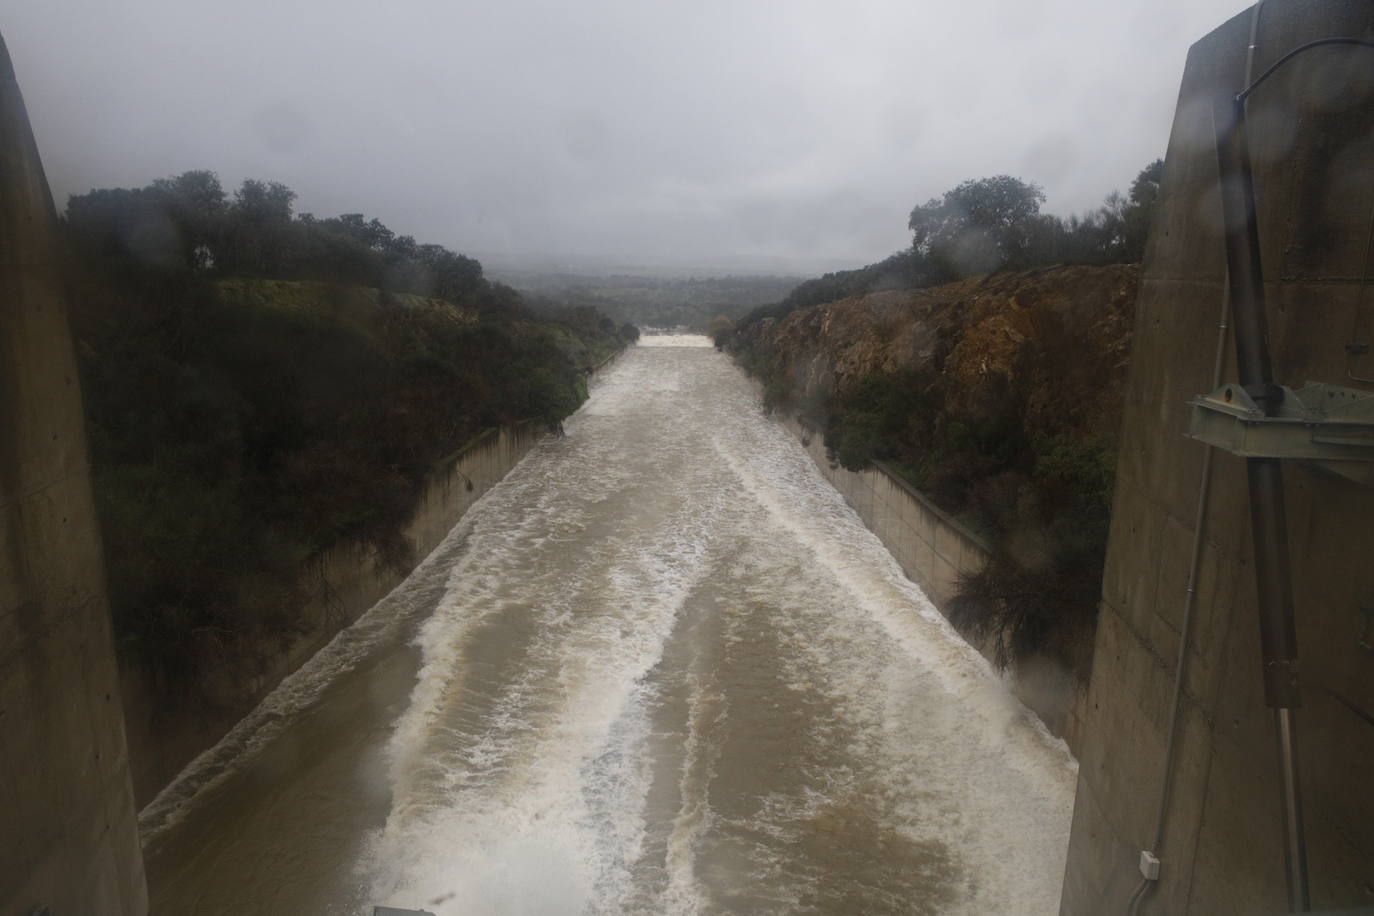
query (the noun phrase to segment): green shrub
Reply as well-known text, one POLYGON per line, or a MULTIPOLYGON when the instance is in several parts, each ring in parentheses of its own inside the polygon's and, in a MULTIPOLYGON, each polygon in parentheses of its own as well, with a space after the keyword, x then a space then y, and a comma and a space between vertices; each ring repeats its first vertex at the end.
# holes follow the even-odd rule
POLYGON ((994 647, 994 662, 1001 668, 1036 654, 1048 656, 1085 681, 1090 673, 1092 638, 1100 581, 1100 566, 1096 578, 1078 566, 1067 566, 1052 561, 1042 566, 1030 566, 1001 551, 979 572, 961 577, 956 595, 949 603, 949 618, 952 624, 975 643, 991 641, 994 647))

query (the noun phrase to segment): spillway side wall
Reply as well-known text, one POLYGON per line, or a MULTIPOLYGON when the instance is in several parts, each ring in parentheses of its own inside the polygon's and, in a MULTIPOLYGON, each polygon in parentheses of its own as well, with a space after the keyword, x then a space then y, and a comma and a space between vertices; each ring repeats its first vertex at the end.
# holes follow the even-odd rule
POLYGON ((202 709, 169 711, 148 672, 126 665, 122 683, 135 791, 140 804, 146 804, 195 756, 215 743, 242 716, 301 665, 396 586, 438 545, 473 503, 506 475, 544 434, 537 426, 527 424, 489 430, 462 452, 447 459, 433 475, 403 535, 411 546, 411 562, 399 567, 385 563, 371 548, 350 543, 332 548, 313 559, 299 572, 298 593, 307 597, 297 613, 300 628, 292 640, 254 647, 258 663, 245 679, 243 671, 207 672, 208 690, 213 700, 213 712, 202 709))
MULTIPOLYGON (((823 443, 822 434, 798 417, 786 417, 781 421, 797 437, 819 470, 892 554, 908 578, 915 582, 943 613, 958 590, 960 577, 980 571, 990 558, 993 548, 880 462, 859 471, 850 471, 833 460, 823 443)), ((1051 731, 1065 739, 1075 750, 1086 692, 1068 672, 1042 658, 1034 657, 1017 661, 1011 670, 1010 684, 1017 696, 1045 722, 1051 731)), ((995 656, 995 645, 987 643, 977 647, 990 660, 995 656)))

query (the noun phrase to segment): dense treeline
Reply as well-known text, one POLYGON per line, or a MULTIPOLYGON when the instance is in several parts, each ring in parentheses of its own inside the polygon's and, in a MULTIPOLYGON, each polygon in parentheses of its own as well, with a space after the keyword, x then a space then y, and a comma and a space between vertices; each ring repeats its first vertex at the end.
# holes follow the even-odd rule
POLYGON ((207 656, 294 635, 302 570, 332 546, 356 542, 399 567, 409 559, 402 531, 435 464, 487 427, 529 418, 554 426, 585 397, 585 371, 638 335, 589 309, 529 308, 512 289, 485 280, 478 261, 401 235, 357 213, 324 220, 292 213, 293 192, 279 184, 247 180, 230 201, 211 172, 191 172, 138 189, 97 190, 71 199, 64 221, 71 259, 72 305, 117 638, 125 654, 178 684, 207 656))
MULTIPOLYGON (((833 272, 801 283, 779 302, 754 309, 739 323, 744 325, 770 317, 781 317, 796 309, 875 292, 930 287, 1001 270, 1053 265, 1137 263, 1141 260, 1162 177, 1163 161, 1158 159, 1141 169, 1126 195, 1113 190, 1097 210, 1067 218, 1039 212, 1045 196, 1037 185, 1004 175, 967 181, 912 210, 907 224, 914 234, 912 245, 876 263, 854 270, 833 272)), ((730 337, 730 328, 720 328, 716 340, 723 344, 730 337)))
MULTIPOLYGON (((909 371, 876 375, 846 394, 798 404, 795 380, 766 342, 768 322, 804 308, 881 291, 927 288, 1001 271, 1069 264, 1099 265, 1137 262, 1142 258, 1164 164, 1158 159, 1139 172, 1126 197, 1114 191, 1095 212, 1066 219, 1039 212, 1045 196, 1038 187, 1007 175, 969 181, 911 210, 912 246, 873 265, 806 281, 777 304, 754 310, 735 327, 720 326, 714 335, 718 346, 728 346, 764 384, 767 403, 800 408, 823 426, 837 460, 853 470, 883 459, 946 508, 982 531, 996 546, 996 557, 984 572, 965 581, 950 615, 966 634, 997 639, 1003 663, 1034 650, 1048 650, 1085 676, 1084 633, 1091 630, 1101 583, 1115 464, 1115 443, 1110 435, 1037 428, 1028 420, 1027 389, 998 376, 972 388, 946 375, 942 362, 951 342, 943 337, 932 362, 909 371)), ((1038 372, 1070 376, 1077 365, 1094 361, 1073 349, 1074 329, 1059 326, 1052 336, 1023 347, 1014 376, 1023 380, 1038 372)))
POLYGON ((309 213, 293 215, 294 192, 281 183, 245 180, 230 200, 212 171, 191 171, 135 189, 100 189, 70 198, 66 216, 72 239, 84 255, 108 261, 135 263, 144 269, 193 270, 213 276, 279 278, 322 281, 446 299, 493 311, 512 308, 519 299, 510 288, 486 282, 479 262, 434 244, 419 244, 411 235, 397 235, 377 219, 354 213, 319 220, 309 213))

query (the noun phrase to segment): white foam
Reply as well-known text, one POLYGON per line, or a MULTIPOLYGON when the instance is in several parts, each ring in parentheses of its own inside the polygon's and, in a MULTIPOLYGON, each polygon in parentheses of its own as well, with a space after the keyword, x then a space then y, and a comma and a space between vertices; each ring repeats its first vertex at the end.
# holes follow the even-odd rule
MULTIPOLYGON (((794 909, 824 884, 847 879, 789 859, 815 854, 814 824, 851 802, 883 832, 950 851, 953 913, 1052 913, 1056 907, 1073 790, 1072 760, 910 581, 785 430, 764 419, 755 387, 701 336, 679 343, 667 335, 628 352, 602 374, 590 402, 564 425, 568 437, 545 442, 473 511, 424 586, 443 593, 414 638, 421 657, 416 683, 387 745, 393 808, 358 865, 373 901, 441 913, 715 912, 743 880, 778 912, 794 909), (722 733, 734 721, 768 725, 768 711, 730 705, 743 698, 805 711, 795 760, 756 762, 791 774, 738 811, 717 811, 713 792, 727 772, 722 733), (714 666, 732 652, 737 666, 766 651, 768 696, 724 680, 714 666), (721 849, 739 873, 721 877, 721 849)), ((392 618, 383 612, 355 634, 345 660, 396 637, 392 618)), ((325 662, 300 696, 314 696, 348 661, 325 662)))
MULTIPOLYGON (((843 728, 856 765, 810 774, 803 794, 768 796, 755 822, 741 826, 782 844, 820 811, 876 778, 883 788, 873 803, 903 836, 949 846, 969 877, 950 912, 1054 911, 1072 798, 1072 758, 1008 692, 992 667, 956 633, 819 473, 785 429, 762 420, 756 392, 721 356, 696 353, 710 341, 664 336, 643 341, 660 353, 631 351, 606 376, 594 401, 568 424, 569 440, 530 465, 527 483, 507 491, 510 526, 477 542, 456 568, 449 594, 419 637, 425 659, 412 704, 395 735, 397 806, 371 857, 379 893, 399 904, 454 892, 453 911, 541 912, 543 898, 511 897, 518 863, 537 861, 562 896, 560 912, 615 911, 632 895, 633 864, 644 849, 649 768, 642 756, 649 727, 644 677, 659 660, 682 603, 709 567, 712 538, 746 538, 731 583, 743 600, 770 606, 787 690, 822 696, 835 721, 808 723, 816 741, 843 728), (433 797, 434 762, 449 711, 463 692, 463 647, 477 626, 508 612, 497 586, 542 620, 526 679, 506 687, 480 736, 451 760, 447 803, 433 797), (621 531, 592 549, 585 543, 598 505, 628 491, 660 505, 663 517, 629 502, 621 531), (539 567, 568 551, 583 551, 575 573, 558 582, 539 567)), ((717 822, 709 805, 708 686, 690 684, 678 812, 667 829, 662 891, 651 898, 656 911, 694 913, 706 899, 696 855, 717 822)), ((787 862, 759 860, 758 880, 780 881, 787 862)), ((801 899, 806 887, 774 888, 778 900, 801 899)), ((734 617, 727 646, 752 622, 734 617)))
POLYGON ((400 584, 349 627, 341 631, 303 665, 287 677, 215 745, 197 756, 139 812, 139 832, 144 846, 158 842, 169 828, 178 823, 202 794, 220 784, 292 724, 297 716, 317 702, 328 686, 353 669, 379 647, 390 642, 424 610, 423 592, 432 587, 436 578, 447 576, 452 552, 468 534, 477 504, 422 563, 400 584))
MULTIPOLYGON (((391 742, 395 802, 388 823, 375 839, 369 867, 377 899, 398 902, 449 897, 455 908, 489 912, 537 910, 539 900, 510 899, 511 889, 484 876, 497 856, 532 854, 544 869, 557 869, 563 911, 576 911, 592 897, 612 899, 622 893, 643 840, 642 805, 649 775, 640 751, 647 730, 642 680, 659 659, 681 603, 703 570, 712 500, 679 504, 677 511, 633 539, 614 536, 600 542, 544 536, 540 530, 600 503, 566 487, 534 493, 535 484, 556 486, 536 459, 506 494, 511 525, 471 540, 471 549, 454 568, 449 591, 416 640, 424 653, 419 681, 391 742), (533 627, 523 674, 494 698, 476 733, 451 731, 455 713, 465 709, 468 640, 487 624, 500 628, 533 627)), ((550 466, 566 476, 599 450, 590 442, 581 456, 550 466)), ((616 386, 608 382, 598 390, 602 400, 615 398, 616 386)))
MULTIPOLYGON (((922 773, 922 784, 903 807, 906 832, 916 838, 954 843, 979 876, 957 912, 1053 912, 1057 909, 1076 765, 1063 743, 1051 737, 1041 722, 1014 698, 983 656, 961 639, 818 471, 785 430, 778 425, 745 431, 746 442, 730 439, 731 427, 717 436, 720 455, 784 536, 804 546, 839 583, 848 599, 830 605, 837 618, 818 627, 804 626, 805 638, 794 642, 799 652, 812 652, 831 675, 827 687, 838 701, 858 706, 880 702, 881 742, 897 787, 903 773, 922 773), (888 667, 880 689, 874 690, 877 643, 865 654, 842 650, 845 640, 864 641, 860 632, 838 625, 843 616, 852 627, 874 622, 911 664, 888 667), (904 704, 925 703, 930 713, 915 721, 904 704), (924 682, 936 685, 945 700, 932 708, 924 682), (930 805, 932 792, 953 803, 943 809, 930 805)), ((855 707, 850 717, 862 719, 863 711, 855 707)))
POLYGON ((706 335, 670 333, 650 333, 639 337, 638 345, 644 347, 676 347, 709 348, 713 346, 712 340, 706 335))

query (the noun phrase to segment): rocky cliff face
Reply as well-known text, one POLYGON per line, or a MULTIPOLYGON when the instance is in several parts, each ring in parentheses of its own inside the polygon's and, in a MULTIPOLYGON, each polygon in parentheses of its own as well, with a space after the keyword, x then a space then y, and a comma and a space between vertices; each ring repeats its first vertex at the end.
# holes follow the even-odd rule
POLYGON ((1119 397, 1128 360, 1138 273, 1135 265, 1057 267, 976 278, 926 290, 882 292, 799 310, 780 318, 770 318, 741 327, 739 345, 783 372, 799 402, 817 404, 851 394, 866 377, 917 370, 936 372, 947 380, 951 413, 973 403, 985 392, 1010 386, 1024 398, 1025 424, 1031 433, 1056 434, 1066 431, 1114 439, 1120 414, 1119 397))

